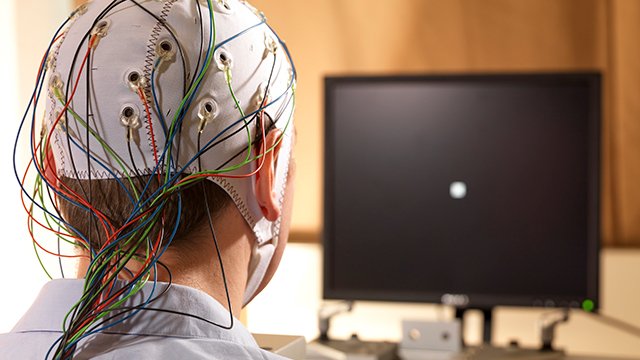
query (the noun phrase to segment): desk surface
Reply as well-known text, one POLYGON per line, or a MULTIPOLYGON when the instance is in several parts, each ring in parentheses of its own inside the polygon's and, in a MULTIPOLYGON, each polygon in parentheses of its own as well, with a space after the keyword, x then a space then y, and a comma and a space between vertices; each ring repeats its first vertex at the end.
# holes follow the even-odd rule
MULTIPOLYGON (((507 360, 511 359, 526 360, 640 360, 640 359, 574 355, 567 355, 560 353, 542 353, 537 350, 516 348, 470 347, 459 353, 453 353, 434 351, 403 349, 398 350, 399 358, 397 355, 394 360, 507 360)), ((316 342, 305 344, 304 338, 299 336, 267 335, 253 334, 261 347, 294 360, 374 360, 375 356, 367 356, 362 354, 351 356, 326 347, 316 342)))
MULTIPOLYGON (((567 355, 557 352, 551 353, 546 353, 531 349, 511 348, 502 348, 486 347, 478 348, 470 347, 459 353, 405 349, 398 350, 398 355, 392 360, 506 360, 510 359, 529 360, 638 360, 640 359, 604 357, 595 356, 567 355)), ((322 344, 314 343, 307 344, 306 360, 376 360, 375 355, 368 356, 361 354, 356 354, 352 356, 329 349, 324 348, 322 344)), ((393 359, 390 357, 386 357, 382 360, 393 359)))

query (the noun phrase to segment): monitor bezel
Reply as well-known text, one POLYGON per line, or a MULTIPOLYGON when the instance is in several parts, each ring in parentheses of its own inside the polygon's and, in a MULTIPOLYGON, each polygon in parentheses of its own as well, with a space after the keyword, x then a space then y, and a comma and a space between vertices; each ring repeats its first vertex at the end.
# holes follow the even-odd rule
MULTIPOLYGON (((332 276, 330 255, 332 250, 331 238, 334 232, 331 214, 334 190, 332 161, 335 157, 333 140, 330 135, 335 121, 332 117, 333 111, 332 93, 338 85, 360 83, 427 82, 503 82, 531 83, 568 82, 575 81, 586 82, 589 87, 592 106, 589 112, 589 163, 588 226, 588 261, 587 278, 588 283, 586 298, 592 300, 594 304, 593 311, 598 311, 600 304, 600 257, 600 213, 602 106, 601 74, 597 71, 587 72, 504 73, 389 75, 358 75, 326 76, 324 80, 324 187, 324 227, 322 236, 323 246, 323 299, 375 301, 443 303, 443 293, 406 292, 364 291, 351 291, 331 288, 329 281, 332 276)), ((462 308, 471 308, 488 309, 498 306, 557 307, 579 307, 583 304, 576 304, 573 298, 554 296, 547 299, 534 296, 513 296, 493 294, 459 294, 466 296, 467 301, 456 305, 462 308)))

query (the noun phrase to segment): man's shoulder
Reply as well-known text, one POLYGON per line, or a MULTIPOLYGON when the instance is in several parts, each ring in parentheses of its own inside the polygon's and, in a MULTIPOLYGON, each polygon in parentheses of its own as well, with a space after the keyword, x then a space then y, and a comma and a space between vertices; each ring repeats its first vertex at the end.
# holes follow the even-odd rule
MULTIPOLYGON (((98 333, 90 337, 87 342, 81 342, 76 351, 74 359, 94 359, 98 360, 115 359, 205 359, 218 360, 241 359, 280 360, 285 358, 256 347, 248 346, 230 341, 213 338, 191 338, 148 336, 137 334, 98 333)), ((14 333, 0 334, 0 360, 9 359, 43 359, 56 341, 60 334, 47 332, 22 332, 14 333)))
POLYGON ((37 359, 35 358, 45 359, 45 357, 59 336, 59 334, 48 332, 11 332, 9 333, 0 334, 0 360, 11 359, 37 359))
MULTIPOLYGON (((83 356, 82 350, 76 354, 83 358, 100 359, 104 355, 115 356, 115 358, 182 359, 247 359, 280 360, 284 358, 254 346, 250 346, 227 340, 217 338, 197 337, 184 338, 180 337, 164 337, 156 336, 107 334, 98 334, 91 342, 91 346, 87 348, 83 356), (116 345, 117 349, 113 350, 116 345)), ((108 360, 114 357, 103 357, 108 360)))

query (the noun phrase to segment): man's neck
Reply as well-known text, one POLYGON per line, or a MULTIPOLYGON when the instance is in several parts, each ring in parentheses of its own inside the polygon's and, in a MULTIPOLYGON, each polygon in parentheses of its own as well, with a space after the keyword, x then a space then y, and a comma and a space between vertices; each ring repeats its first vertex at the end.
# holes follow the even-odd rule
MULTIPOLYGON (((175 283, 198 289, 208 294, 228 309, 230 303, 233 314, 238 317, 243 304, 244 291, 247 282, 250 257, 249 239, 238 239, 232 245, 219 243, 222 266, 219 259, 212 239, 204 246, 198 247, 201 251, 195 249, 187 253, 173 254, 169 253, 160 260, 164 262, 171 271, 171 281, 175 283)), ((159 272, 161 280, 166 282, 170 280, 165 269, 159 272)))
MULTIPOLYGON (((211 226, 206 222, 186 238, 176 240, 174 245, 170 246, 159 260, 164 266, 157 266, 157 281, 168 282, 188 286, 202 291, 208 294, 228 309, 230 301, 232 313, 238 317, 242 308, 244 293, 246 287, 253 240, 252 232, 235 206, 228 206, 224 213, 219 216, 214 223, 215 237, 218 243, 219 255, 212 234, 211 226)), ((89 264, 85 261, 79 265, 79 277, 83 277, 89 264)), ((140 263, 132 261, 126 266, 133 272, 140 268, 140 263)))

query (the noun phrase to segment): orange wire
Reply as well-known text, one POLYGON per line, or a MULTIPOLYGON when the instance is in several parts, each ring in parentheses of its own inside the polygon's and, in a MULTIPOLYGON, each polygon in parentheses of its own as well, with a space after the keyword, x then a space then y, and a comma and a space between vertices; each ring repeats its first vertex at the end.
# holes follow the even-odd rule
MULTIPOLYGON (((159 166, 159 160, 157 152, 157 145, 154 132, 150 110, 146 96, 143 91, 141 87, 138 87, 138 94, 140 98, 144 105, 151 138, 152 141, 153 153, 156 166, 159 166)), ((158 177, 160 174, 158 171, 158 177)))

